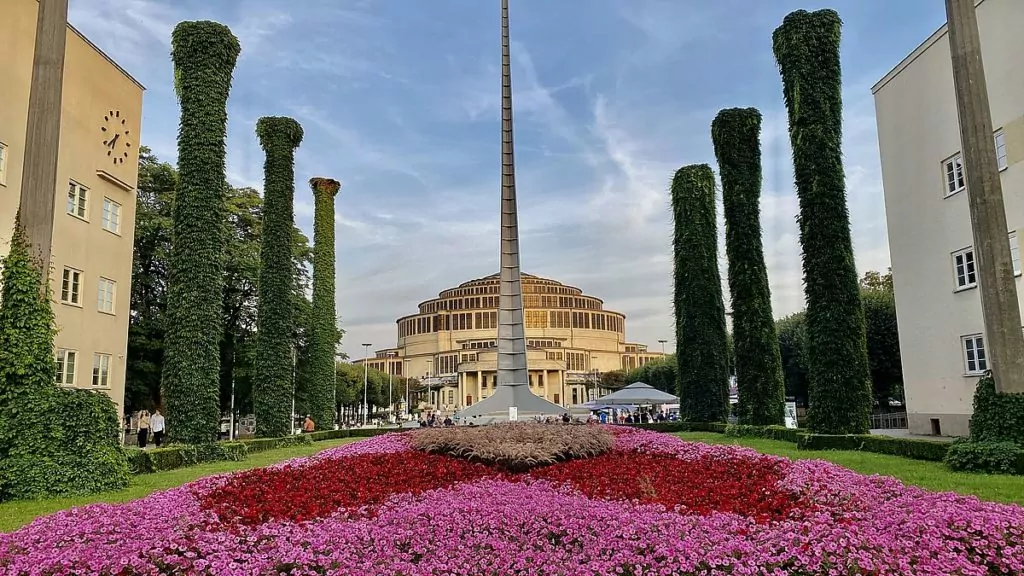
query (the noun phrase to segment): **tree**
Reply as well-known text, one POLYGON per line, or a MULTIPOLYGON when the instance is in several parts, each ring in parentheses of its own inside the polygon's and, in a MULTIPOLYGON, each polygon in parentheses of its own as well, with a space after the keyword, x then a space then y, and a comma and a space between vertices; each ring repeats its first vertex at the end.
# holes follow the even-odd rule
POLYGON ((644 382, 661 391, 673 394, 677 393, 678 369, 675 355, 670 354, 662 358, 656 359, 627 372, 624 377, 624 384, 628 385, 637 382, 644 382))
POLYGON ((741 422, 756 425, 782 424, 785 393, 781 362, 771 303, 771 296, 763 250, 760 217, 760 200, 762 176, 760 143, 761 115, 758 110, 733 108, 720 111, 712 123, 712 136, 722 184, 726 229, 726 249, 728 260, 728 278, 731 296, 735 367, 739 400, 738 417, 741 422))
POLYGON ((786 396, 792 398, 800 404, 807 406, 809 382, 806 354, 806 335, 805 312, 800 312, 781 319, 776 322, 776 327, 778 335, 778 343, 783 371, 786 396))
POLYGON ((179 180, 173 210, 173 244, 169 262, 163 383, 168 435, 171 440, 195 444, 214 441, 218 437, 220 420, 219 389, 224 237, 222 232, 225 210, 225 143, 227 118, 226 103, 230 90, 233 70, 240 51, 239 42, 226 26, 214 22, 181 22, 172 33, 172 57, 175 69, 175 87, 181 108, 178 142, 179 180))
MULTIPOLYGON (((626 383, 626 371, 619 369, 602 373, 600 384, 603 389, 617 389, 623 387, 626 383)), ((672 388, 674 391, 674 382, 672 388)))
POLYGON ((335 300, 335 226, 334 199, 340 188, 340 182, 325 178, 312 178, 310 182, 315 202, 314 229, 313 294, 311 328, 310 373, 310 411, 314 421, 326 425, 335 423, 335 385, 333 381, 335 374, 334 366, 339 338, 335 300))
POLYGON ((782 77, 784 96, 788 112, 796 188, 800 206, 799 224, 807 305, 807 349, 810 378, 808 425, 813 432, 835 434, 868 432, 871 398, 864 315, 859 295, 847 207, 841 143, 842 125, 842 95, 839 47, 842 22, 833 10, 799 11, 789 13, 773 35, 773 49, 782 77))
POLYGON ((676 326, 678 393, 680 397, 681 416, 689 421, 724 422, 728 415, 728 377, 725 311, 717 260, 717 242, 714 175, 709 165, 694 165, 681 168, 675 173, 671 188, 674 223, 674 306, 676 326))
POLYGON ((861 296, 865 317, 867 346, 874 401, 884 406, 890 399, 899 395, 898 391, 902 388, 903 379, 898 327, 891 270, 884 275, 874 271, 868 271, 861 280, 861 296))
POLYGON ((302 141, 303 133, 301 126, 294 119, 282 117, 263 117, 258 120, 256 132, 266 156, 264 167, 264 213, 258 291, 258 331, 254 404, 256 420, 256 435, 262 437, 276 437, 288 435, 292 427, 291 405, 293 392, 296 349, 292 337, 295 327, 293 292, 294 287, 292 241, 294 225, 294 151, 302 141))

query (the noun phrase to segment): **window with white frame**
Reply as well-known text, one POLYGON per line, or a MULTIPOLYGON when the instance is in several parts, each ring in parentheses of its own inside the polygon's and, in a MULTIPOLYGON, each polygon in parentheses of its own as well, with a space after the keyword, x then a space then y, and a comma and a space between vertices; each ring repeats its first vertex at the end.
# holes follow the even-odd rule
POLYGON ((81 290, 82 272, 66 266, 63 270, 61 289, 61 302, 76 305, 81 305, 81 290))
POLYGON ((945 160, 943 164, 945 180, 945 194, 947 197, 962 191, 965 187, 965 181, 962 155, 958 153, 952 157, 945 160))
POLYGON ((77 355, 76 351, 67 349, 59 348, 56 353, 56 383, 60 385, 75 385, 75 379, 77 355))
POLYGON ((101 387, 105 388, 110 386, 110 364, 111 358, 110 354, 94 353, 92 384, 95 387, 101 387))
POLYGON ((121 211, 122 205, 108 198, 104 198, 102 208, 102 228, 115 234, 120 234, 121 211))
POLYGON ((1011 233, 1009 237, 1011 254, 1012 265, 1014 273, 1018 275, 1022 273, 1020 254, 1020 249, 1018 237, 1018 233, 1016 232, 1011 233))
POLYGON ((964 356, 965 366, 965 374, 970 375, 975 375, 982 374, 988 370, 984 341, 982 335, 972 335, 961 338, 964 356))
POLYGON ((97 305, 97 309, 101 312, 110 313, 114 313, 114 308, 116 288, 116 281, 101 277, 98 282, 97 305))
POLYGON ((68 187, 68 193, 66 211, 69 214, 82 219, 87 219, 87 205, 88 189, 74 181, 70 181, 68 187))
POLYGON ((968 248, 957 252, 952 255, 956 289, 961 290, 975 287, 977 284, 977 278, 975 256, 973 248, 968 248))
POLYGON ((995 132, 994 136, 997 162, 998 169, 1002 170, 1007 168, 1008 164, 1005 139, 1005 133, 1003 129, 1000 129, 995 132))
POLYGON ((8 153, 8 149, 6 144, 0 142, 0 185, 6 185, 6 173, 8 153))

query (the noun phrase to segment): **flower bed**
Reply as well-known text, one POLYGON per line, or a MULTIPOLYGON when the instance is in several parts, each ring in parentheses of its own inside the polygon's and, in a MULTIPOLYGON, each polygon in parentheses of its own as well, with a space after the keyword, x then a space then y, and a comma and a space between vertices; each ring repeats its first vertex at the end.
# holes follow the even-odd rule
POLYGON ((44 517, 13 533, 0 535, 0 575, 139 575, 147 574, 402 576, 425 575, 795 575, 1024 574, 1024 508, 981 502, 972 497, 925 492, 889 478, 863 476, 821 461, 794 462, 731 446, 708 446, 642 430, 616 430, 613 450, 602 455, 514 473, 448 456, 412 451, 407 435, 390 434, 264 469, 205 479, 123 505, 92 505, 44 517))

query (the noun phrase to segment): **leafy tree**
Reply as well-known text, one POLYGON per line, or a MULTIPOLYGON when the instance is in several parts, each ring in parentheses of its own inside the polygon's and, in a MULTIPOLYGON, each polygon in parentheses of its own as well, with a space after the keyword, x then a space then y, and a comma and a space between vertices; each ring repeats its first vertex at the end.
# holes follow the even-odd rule
POLYGON ((815 432, 836 434, 868 432, 871 407, 871 393, 864 314, 859 295, 849 222, 842 157, 842 92, 839 48, 842 22, 833 10, 798 11, 788 14, 773 36, 773 49, 782 77, 784 97, 788 111, 796 188, 800 206, 799 224, 807 305, 807 352, 810 377, 808 428, 815 432))
MULTIPOLYGON (((605 389, 617 389, 626 385, 626 371, 620 369, 601 373, 601 387, 605 389)), ((674 391, 674 383, 672 388, 674 391)))
POLYGON ((890 267, 885 275, 875 271, 869 271, 864 274, 860 281, 860 286, 862 290, 876 290, 889 293, 894 295, 894 289, 892 273, 892 269, 890 267))
POLYGON ((712 136, 722 184, 726 229, 726 245, 733 325, 735 367, 739 399, 738 415, 740 422, 758 425, 780 424, 783 419, 784 383, 771 304, 771 297, 764 257, 760 219, 760 199, 762 178, 760 145, 761 115, 758 110, 733 108, 720 111, 712 123, 712 136))
POLYGON ((644 382, 661 391, 673 394, 677 394, 678 368, 675 355, 667 355, 663 358, 653 360, 637 368, 630 370, 625 374, 624 381, 626 385, 638 382, 644 382))
POLYGON ((898 327, 891 270, 883 275, 874 271, 867 272, 861 280, 861 298, 864 309, 869 362, 874 400, 884 406, 892 398, 901 397, 903 379, 898 327))
POLYGON ((714 175, 709 165, 693 165, 680 168, 675 174, 671 188, 674 223, 674 301, 678 370, 678 392, 682 417, 691 421, 724 422, 728 415, 728 369, 725 312, 717 260, 717 242, 714 175))
POLYGON ((282 117, 263 117, 257 121, 256 133, 266 156, 264 167, 264 214, 258 289, 258 332, 254 402, 256 421, 256 435, 262 437, 286 436, 292 427, 291 407, 295 377, 295 350, 292 337, 296 327, 293 297, 294 289, 292 239, 294 224, 294 152, 302 141, 303 129, 294 119, 282 117))
POLYGON ((163 374, 162 380, 169 439, 192 444, 212 442, 218 437, 220 420, 219 393, 224 236, 222 229, 225 212, 225 144, 227 117, 226 104, 231 85, 233 70, 240 51, 239 42, 226 26, 214 22, 181 22, 172 33, 172 58, 175 69, 175 87, 181 108, 178 142, 179 179, 173 210, 173 242, 169 262, 163 374))
POLYGON ((335 386, 333 382, 336 352, 340 337, 338 332, 335 299, 335 228, 334 199, 340 188, 339 181, 323 178, 310 179, 315 201, 314 235, 313 303, 311 307, 310 378, 310 411, 314 421, 326 425, 335 421, 335 386))
POLYGON ((806 312, 799 312, 776 321, 776 327, 778 335, 778 342, 783 371, 786 396, 792 398, 800 404, 806 406, 808 399, 809 380, 806 353, 806 312))

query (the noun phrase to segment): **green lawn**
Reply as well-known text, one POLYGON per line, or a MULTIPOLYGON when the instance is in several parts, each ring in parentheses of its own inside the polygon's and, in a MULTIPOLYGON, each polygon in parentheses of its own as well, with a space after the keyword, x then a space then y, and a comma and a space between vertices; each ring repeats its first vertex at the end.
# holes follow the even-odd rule
POLYGON ((942 463, 913 460, 895 456, 853 451, 816 451, 798 450, 793 443, 757 438, 736 438, 714 433, 689 432, 675 434, 683 439, 711 444, 743 445, 763 453, 777 455, 795 459, 817 459, 826 460, 863 474, 877 474, 895 477, 905 483, 936 491, 949 491, 977 496, 981 499, 991 501, 1024 504, 1024 476, 992 475, 951 472, 942 463))
POLYGON ((130 486, 123 490, 80 497, 54 499, 35 501, 17 501, 0 504, 0 532, 12 531, 40 516, 70 508, 98 502, 119 503, 135 500, 157 491, 169 489, 206 476, 265 466, 296 457, 308 456, 326 449, 357 441, 363 438, 348 438, 319 442, 313 445, 298 446, 271 450, 250 455, 245 461, 217 462, 163 472, 133 476, 130 486))

